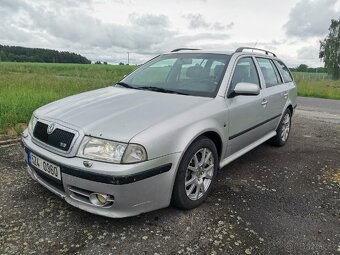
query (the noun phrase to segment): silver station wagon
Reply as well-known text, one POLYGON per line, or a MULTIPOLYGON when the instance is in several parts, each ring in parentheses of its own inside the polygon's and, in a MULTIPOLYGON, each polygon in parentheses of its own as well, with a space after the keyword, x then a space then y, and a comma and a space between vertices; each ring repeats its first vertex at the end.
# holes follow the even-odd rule
POLYGON ((34 111, 27 130, 23 132, 22 145, 29 175, 46 188, 66 200, 69 204, 89 212, 109 217, 127 217, 166 207, 171 204, 182 209, 192 209, 204 202, 214 185, 217 173, 224 166, 267 140, 277 146, 283 146, 288 138, 291 125, 291 120, 296 104, 296 87, 289 71, 285 64, 269 51, 244 47, 232 52, 223 52, 188 49, 179 49, 153 58, 113 86, 68 97, 44 106, 34 111))

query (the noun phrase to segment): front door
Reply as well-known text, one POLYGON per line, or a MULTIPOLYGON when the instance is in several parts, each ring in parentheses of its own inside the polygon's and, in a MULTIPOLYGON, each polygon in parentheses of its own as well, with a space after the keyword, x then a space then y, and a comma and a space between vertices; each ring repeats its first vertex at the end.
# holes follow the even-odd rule
POLYGON ((235 67, 232 80, 228 90, 228 97, 226 101, 229 113, 229 117, 228 122, 229 126, 228 131, 229 136, 227 156, 232 154, 238 151, 262 137, 268 133, 268 131, 263 125, 266 120, 266 90, 261 89, 259 95, 241 95, 231 96, 236 84, 240 82, 245 82, 257 84, 260 86, 260 80, 252 57, 242 57, 237 63, 235 67))

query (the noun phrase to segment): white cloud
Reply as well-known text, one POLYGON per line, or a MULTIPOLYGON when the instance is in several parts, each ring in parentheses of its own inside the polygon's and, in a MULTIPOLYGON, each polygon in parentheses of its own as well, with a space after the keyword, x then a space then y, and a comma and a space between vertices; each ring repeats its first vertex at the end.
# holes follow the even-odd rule
POLYGON ((228 30, 233 28, 234 24, 234 22, 230 22, 227 24, 226 25, 221 23, 222 22, 208 22, 205 17, 201 14, 193 14, 192 13, 183 16, 189 21, 188 27, 189 26, 190 29, 198 29, 202 28, 204 29, 223 30, 228 30))
POLYGON ((326 34, 332 18, 340 18, 340 12, 335 10, 335 6, 338 0, 300 0, 290 12, 288 22, 284 26, 286 30, 287 35, 295 36, 301 38, 320 36, 324 36, 326 34))
POLYGON ((98 60, 116 63, 126 60, 127 51, 130 53, 132 63, 140 63, 157 54, 181 47, 189 47, 225 50, 234 50, 239 46, 253 46, 262 47, 276 52, 278 56, 284 56, 291 63, 307 61, 311 66, 319 66, 320 62, 315 51, 318 47, 318 42, 327 32, 330 20, 334 16, 339 17, 339 1, 333 0, 288 0, 278 9, 276 1, 269 0, 239 1, 203 0, 169 1, 145 0, 141 1, 131 0, 24 0, 0 0, 0 44, 47 48, 77 52, 93 60, 98 60), (315 52, 300 49, 313 47, 315 52), (263 5, 267 8, 258 8, 263 5))

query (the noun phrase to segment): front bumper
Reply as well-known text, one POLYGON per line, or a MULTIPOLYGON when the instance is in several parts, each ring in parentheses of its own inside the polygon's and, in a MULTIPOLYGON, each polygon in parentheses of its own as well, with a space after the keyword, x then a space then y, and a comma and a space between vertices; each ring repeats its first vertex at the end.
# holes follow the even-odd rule
POLYGON ((117 218, 132 216, 169 206, 170 202, 173 185, 180 156, 180 153, 175 153, 144 162, 133 164, 123 165, 92 161, 93 164, 91 168, 87 168, 83 164, 84 159, 75 157, 68 158, 55 154, 36 145, 26 131, 25 136, 22 140, 23 153, 27 166, 28 172, 32 178, 51 191, 67 201, 69 204, 86 211, 103 216, 117 218), (44 159, 61 167, 62 182, 59 182, 28 163, 27 154, 29 150, 44 159), (87 195, 92 193, 98 193, 110 195, 114 198, 113 203, 108 206, 102 207, 97 206, 91 203, 87 195))

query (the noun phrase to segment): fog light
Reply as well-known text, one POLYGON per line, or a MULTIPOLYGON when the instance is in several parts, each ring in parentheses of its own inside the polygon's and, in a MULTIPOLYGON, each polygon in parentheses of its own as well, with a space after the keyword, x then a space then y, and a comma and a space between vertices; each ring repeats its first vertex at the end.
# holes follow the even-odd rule
POLYGON ((114 198, 110 195, 103 194, 99 193, 91 193, 89 197, 90 202, 94 205, 102 207, 105 206, 107 206, 113 203, 114 202, 114 198))
POLYGON ((100 194, 96 194, 96 197, 100 203, 105 204, 107 201, 108 196, 106 195, 100 194))

